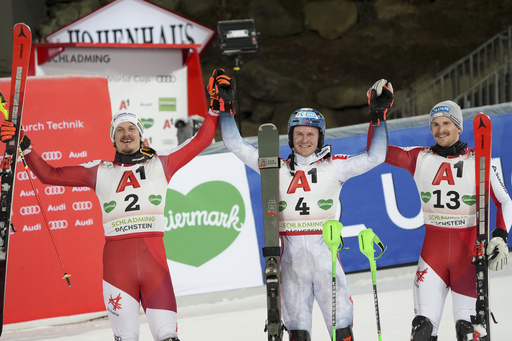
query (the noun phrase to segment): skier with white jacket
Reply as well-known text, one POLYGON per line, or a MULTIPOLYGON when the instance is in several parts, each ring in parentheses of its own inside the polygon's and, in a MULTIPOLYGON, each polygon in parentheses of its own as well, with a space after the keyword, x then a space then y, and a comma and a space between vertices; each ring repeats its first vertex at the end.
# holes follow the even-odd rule
MULTIPOLYGON (((279 174, 279 231, 281 239, 281 297, 282 317, 291 341, 307 341, 311 339, 313 302, 315 298, 322 312, 328 331, 332 333, 331 303, 332 295, 331 289, 332 275, 331 251, 323 241, 322 230, 324 222, 333 219, 339 220, 341 216, 340 190, 347 180, 370 170, 385 160, 387 148, 387 128, 385 120, 386 113, 393 103, 392 84, 383 79, 375 84, 369 100, 373 125, 373 132, 368 150, 356 155, 333 154, 330 145, 324 145, 326 124, 323 115, 317 110, 309 108, 298 109, 289 117, 288 134, 291 153, 288 159, 282 159, 279 174)), ((344 271, 338 258, 336 273, 337 306, 336 317, 336 340, 353 341, 353 304, 344 271)), ((259 173, 257 148, 249 143, 241 137, 232 115, 226 111, 221 113, 220 121, 222 137, 226 147, 248 166, 259 173)))

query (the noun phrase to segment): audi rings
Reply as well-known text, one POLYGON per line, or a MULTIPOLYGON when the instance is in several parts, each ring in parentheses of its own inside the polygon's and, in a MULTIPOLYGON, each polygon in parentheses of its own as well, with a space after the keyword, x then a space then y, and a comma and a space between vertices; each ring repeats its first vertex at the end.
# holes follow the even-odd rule
POLYGON ((61 186, 47 186, 44 191, 46 195, 57 195, 64 194, 65 192, 65 187, 61 186))
POLYGON ((87 210, 91 210, 93 206, 92 202, 88 201, 83 201, 79 202, 74 202, 72 205, 73 210, 76 211, 87 210))
POLYGON ((41 155, 41 156, 45 161, 58 160, 62 159, 62 152, 58 151, 50 151, 48 152, 43 152, 41 155))
POLYGON ((20 208, 20 214, 26 216, 26 215, 30 215, 39 214, 41 210, 39 206, 37 205, 33 205, 35 206, 24 206, 20 208))
POLYGON ((54 230, 55 229, 64 229, 68 227, 68 223, 67 220, 53 220, 55 221, 50 221, 48 222, 50 229, 54 230))

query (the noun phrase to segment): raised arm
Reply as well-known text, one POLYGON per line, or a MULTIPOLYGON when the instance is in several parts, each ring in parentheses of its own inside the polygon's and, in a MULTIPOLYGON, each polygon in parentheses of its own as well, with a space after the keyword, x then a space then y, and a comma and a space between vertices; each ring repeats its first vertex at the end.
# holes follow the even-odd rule
MULTIPOLYGON (((366 152, 348 157, 342 160, 343 166, 336 167, 340 181, 344 181, 352 177, 365 173, 385 161, 388 148, 388 138, 386 118, 387 113, 394 102, 393 88, 391 83, 384 79, 380 79, 367 92, 371 123, 369 133, 370 144, 366 152)), ((336 162, 337 157, 335 155, 332 162, 336 162)))
POLYGON ((242 138, 239 131, 233 116, 228 112, 220 112, 220 121, 221 133, 224 144, 228 150, 235 154, 237 157, 249 167, 259 173, 258 158, 258 152, 257 148, 242 138))
POLYGON ((343 156, 333 155, 333 163, 335 166, 340 180, 344 182, 350 178, 360 175, 372 169, 385 161, 388 147, 387 125, 386 122, 381 121, 378 127, 371 127, 369 132, 370 136, 370 145, 367 151, 359 154, 347 156, 343 156))

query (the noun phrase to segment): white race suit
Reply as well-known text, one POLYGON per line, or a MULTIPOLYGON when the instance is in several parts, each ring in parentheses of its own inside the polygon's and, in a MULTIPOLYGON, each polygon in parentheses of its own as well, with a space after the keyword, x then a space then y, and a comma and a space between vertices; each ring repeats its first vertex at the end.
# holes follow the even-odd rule
MULTIPOLYGON (((311 336, 313 301, 316 300, 322 312, 328 331, 332 334, 332 300, 332 270, 331 251, 323 241, 322 228, 324 222, 333 219, 339 220, 341 215, 340 192, 345 181, 370 170, 385 160, 387 148, 387 130, 386 121, 373 129, 369 150, 355 155, 330 155, 330 145, 307 157, 295 155, 293 160, 281 160, 279 183, 279 199, 280 203, 279 224, 281 239, 281 301, 283 322, 288 330, 307 330, 311 336)), ((259 173, 258 164, 258 150, 240 136, 234 118, 228 113, 221 113, 221 131, 225 146, 249 167, 259 173)), ((343 328, 353 325, 353 304, 344 271, 338 258, 336 269, 336 328, 343 328)))

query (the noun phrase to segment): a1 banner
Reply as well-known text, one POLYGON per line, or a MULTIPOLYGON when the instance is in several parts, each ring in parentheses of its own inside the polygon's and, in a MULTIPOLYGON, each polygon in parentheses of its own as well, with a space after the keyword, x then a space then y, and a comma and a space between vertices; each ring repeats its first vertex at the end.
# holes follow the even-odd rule
MULTIPOLYGON (((157 150, 170 149, 178 146, 176 123, 180 120, 186 120, 189 114, 188 95, 188 68, 182 64, 183 52, 179 49, 164 48, 118 47, 114 45, 108 47, 68 46, 61 52, 43 63, 35 66, 35 76, 53 76, 72 75, 105 77, 108 81, 108 90, 110 95, 111 109, 112 114, 124 111, 130 111, 136 113, 142 120, 145 126, 145 143, 157 150)), ((36 60, 45 50, 44 45, 36 44, 34 52, 36 60)), ((197 95, 204 96, 204 91, 197 95)), ((204 106, 202 114, 207 111, 204 106)))

